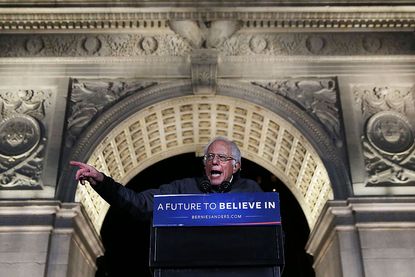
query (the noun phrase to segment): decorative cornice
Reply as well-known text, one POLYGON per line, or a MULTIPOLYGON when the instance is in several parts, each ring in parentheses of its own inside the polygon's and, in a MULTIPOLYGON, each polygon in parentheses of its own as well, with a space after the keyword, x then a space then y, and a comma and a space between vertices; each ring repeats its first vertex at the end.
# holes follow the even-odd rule
POLYGON ((339 6, 356 5, 362 6, 371 5, 406 5, 414 3, 410 0, 346 0, 316 0, 312 1, 306 0, 226 0, 178 0, 174 1, 164 0, 148 0, 144 1, 128 0, 120 0, 116 1, 110 0, 62 0, 58 1, 54 0, 0 0, 0 6, 17 7, 29 7, 35 4, 39 6, 52 7, 70 7, 74 6, 91 7, 113 6, 114 7, 179 7, 224 7, 234 7, 238 6, 247 7, 256 7, 259 5, 267 7, 288 6, 316 6, 335 5, 339 6))
POLYGON ((201 7, 173 8, 160 7, 144 8, 133 7, 129 8, 116 6, 93 8, 89 7, 79 8, 83 6, 78 3, 78 7, 58 8, 2 8, 0 12, 0 30, 14 32, 38 31, 43 32, 71 32, 91 30, 129 30, 158 29, 169 30, 168 21, 173 20, 198 20, 209 21, 226 19, 242 21, 244 28, 260 29, 298 29, 302 30, 317 29, 341 30, 358 29, 380 29, 384 30, 399 29, 407 29, 415 27, 415 9, 414 5, 406 6, 357 6, 329 7, 325 6, 297 7, 268 7, 264 6, 260 8, 250 7, 211 7, 202 9, 201 7))

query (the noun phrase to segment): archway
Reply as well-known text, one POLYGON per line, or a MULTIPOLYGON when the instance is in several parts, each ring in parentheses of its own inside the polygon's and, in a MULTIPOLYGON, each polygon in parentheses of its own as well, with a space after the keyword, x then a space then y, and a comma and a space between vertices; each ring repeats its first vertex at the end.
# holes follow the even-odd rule
MULTIPOLYGON (((292 193, 304 213, 309 229, 312 230, 325 203, 330 199, 343 197, 347 194, 348 180, 345 168, 338 157, 337 149, 320 125, 303 111, 283 97, 259 87, 248 84, 220 81, 216 95, 193 95, 189 81, 158 85, 139 92, 119 102, 97 119, 83 134, 73 152, 72 159, 86 161, 123 184, 128 183, 135 176, 150 166, 168 158, 187 153, 201 155, 203 146, 214 136, 225 136, 235 141, 241 149, 243 158, 251 161, 275 175, 292 193)), ((89 186, 78 186, 75 199, 83 204, 97 231, 101 229, 102 223, 109 207, 89 186)))
MULTIPOLYGON (((261 101, 270 105, 276 105, 276 110, 293 120, 294 115, 303 120, 295 125, 275 112, 244 99, 227 96, 225 85, 223 94, 208 96, 186 95, 152 103, 117 122, 112 118, 113 122, 110 126, 115 126, 101 139, 87 161, 122 183, 126 183, 139 172, 160 160, 179 154, 191 152, 200 153, 203 145, 213 137, 219 135, 227 136, 239 145, 243 156, 253 161, 270 171, 286 184, 295 196, 303 210, 310 227, 314 225, 321 210, 326 201, 333 198, 332 184, 325 166, 342 168, 332 159, 334 146, 329 145, 323 140, 325 131, 319 130, 319 125, 308 119, 306 114, 286 101, 283 106, 277 102, 285 100, 255 88, 256 95, 252 95, 238 87, 234 90, 245 93, 242 97, 252 97, 255 102, 261 101), (314 132, 320 141, 316 141, 312 134, 308 134, 314 141, 308 140, 303 130, 314 132), (310 126, 301 126, 304 121, 310 126), (320 143, 320 149, 313 147, 320 143), (326 155, 322 160, 320 155, 326 155), (303 128, 301 133, 298 128, 303 128)), ((108 207, 90 188, 79 186, 76 199, 84 204, 98 231, 108 207)), ((96 133, 98 128, 94 126, 88 133, 96 133)), ((87 133, 87 139, 91 140, 91 135, 87 133)), ((338 174, 342 170, 331 170, 338 174)), ((110 110, 110 115, 114 117, 114 112, 110 110)), ((126 108, 122 107, 120 113, 126 108)))
MULTIPOLYGON (((307 220, 308 226, 312 230, 324 205, 329 199, 346 197, 349 182, 346 171, 331 140, 319 124, 298 107, 283 97, 259 87, 248 84, 220 81, 216 95, 194 95, 189 81, 181 81, 148 88, 133 95, 116 104, 98 118, 83 134, 73 151, 72 159, 86 161, 125 185, 136 175, 148 167, 167 158, 186 153, 195 153, 201 156, 202 148, 212 137, 219 135, 229 137, 239 145, 243 157, 254 162, 279 178, 290 190, 298 202, 307 220)), ((89 186, 78 186, 75 199, 83 204, 97 231, 101 228, 102 222, 108 210, 108 205, 89 186)), ((70 196, 71 192, 67 190, 66 195, 70 196)))

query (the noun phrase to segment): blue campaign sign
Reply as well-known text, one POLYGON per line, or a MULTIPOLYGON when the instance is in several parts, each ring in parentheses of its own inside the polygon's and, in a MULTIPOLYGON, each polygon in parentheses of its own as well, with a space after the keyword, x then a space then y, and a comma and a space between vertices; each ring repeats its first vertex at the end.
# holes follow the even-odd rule
POLYGON ((171 226, 210 226, 233 225, 272 225, 281 224, 278 192, 267 192, 261 193, 235 193, 213 194, 201 194, 157 195, 154 196, 153 227, 171 226))

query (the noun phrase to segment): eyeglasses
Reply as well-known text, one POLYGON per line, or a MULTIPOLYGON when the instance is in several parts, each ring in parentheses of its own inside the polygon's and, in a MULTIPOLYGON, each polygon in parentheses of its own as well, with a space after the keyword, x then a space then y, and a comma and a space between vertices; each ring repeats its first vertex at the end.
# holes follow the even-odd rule
POLYGON ((222 154, 209 153, 205 155, 204 156, 204 161, 212 161, 217 157, 220 162, 224 163, 231 160, 236 160, 233 157, 222 154))

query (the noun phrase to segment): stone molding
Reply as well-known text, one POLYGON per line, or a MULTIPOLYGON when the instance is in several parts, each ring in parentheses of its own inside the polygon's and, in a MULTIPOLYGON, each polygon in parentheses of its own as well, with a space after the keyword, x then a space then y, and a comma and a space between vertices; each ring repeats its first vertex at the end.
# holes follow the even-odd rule
MULTIPOLYGON (((306 251, 314 256, 314 267, 317 268, 322 261, 331 255, 342 261, 344 273, 352 267, 358 272, 362 272, 360 276, 366 276, 363 272, 362 252, 368 249, 363 249, 359 242, 359 236, 362 236, 361 232, 373 230, 406 230, 415 228, 415 197, 367 197, 365 198, 349 198, 346 200, 338 200, 328 201, 323 209, 315 226, 311 233, 306 246, 306 251), (340 246, 342 250, 346 249, 349 250, 341 253, 327 253, 334 250, 333 244, 338 243, 342 244, 346 242, 348 247, 340 246), (354 260, 346 259, 350 253, 352 253, 350 257, 354 260)), ((402 245, 396 245, 396 247, 402 247, 402 245)))
POLYGON ((398 226, 415 228, 415 197, 366 197, 364 198, 349 198, 346 200, 332 200, 328 201, 321 213, 313 231, 311 232, 309 241, 306 247, 308 252, 313 255, 317 252, 321 250, 319 242, 327 242, 329 237, 331 237, 333 232, 337 229, 348 230, 346 229, 354 230, 358 228, 386 228, 394 226, 398 226))
MULTIPOLYGON (((199 5, 185 8, 175 7, 163 8, 149 7, 145 8, 137 7, 119 7, 111 1, 112 7, 85 7, 81 9, 71 9, 70 6, 49 8, 35 8, 31 7, 23 9, 16 7, 3 8, 0 12, 0 30, 11 32, 25 32, 29 31, 50 32, 75 32, 83 30, 135 30, 168 29, 168 20, 200 20, 207 21, 227 19, 243 21, 243 27, 256 29, 263 28, 301 29, 308 30, 317 29, 321 30, 362 29, 390 29, 412 29, 415 25, 415 9, 410 6, 392 6, 360 6, 361 4, 354 6, 323 6, 279 7, 258 8, 254 7, 222 7, 209 4, 208 10, 199 5)), ((81 7, 82 3, 78 2, 71 5, 81 7)), ((55 0, 53 6, 57 5, 55 0)))
MULTIPOLYGON (((162 7, 191 7, 196 5, 199 7, 207 7, 211 6, 220 7, 233 7, 237 6, 246 7, 257 7, 259 4, 264 7, 285 6, 294 5, 308 6, 341 5, 343 1, 333 0, 316 0, 312 2, 305 0, 226 0, 222 1, 218 0, 204 0, 200 1, 194 0, 174 0, 170 1, 166 0, 148 0, 138 3, 134 0, 119 0, 115 2, 112 0, 86 0, 82 1, 78 0, 62 0, 58 2, 51 0, 41 0, 43 6, 47 7, 51 6, 56 7, 62 7, 81 6, 86 7, 90 6, 99 7, 107 6, 110 4, 115 7, 155 7, 153 6, 162 7)), ((348 0, 347 2, 351 4, 365 5, 382 5, 386 4, 401 5, 407 5, 414 2, 410 0, 348 0)), ((33 5, 40 2, 37 0, 0 0, 0 5, 3 6, 24 7, 33 5)))
MULTIPOLYGON (((54 200, 48 201, 42 200, 0 201, 0 232, 36 231, 49 231, 53 233, 66 232, 73 233, 75 238, 85 249, 91 257, 96 257, 103 254, 103 246, 100 238, 97 232, 93 227, 85 211, 79 203, 64 203, 54 200)), ((92 259, 92 263, 96 262, 92 259)))
POLYGON ((33 276, 93 276, 96 270, 96 258, 104 254, 104 248, 98 233, 93 227, 83 207, 78 203, 64 203, 54 200, 0 201, 0 238, 3 254, 0 260, 2 276, 17 276, 22 274, 33 276))

